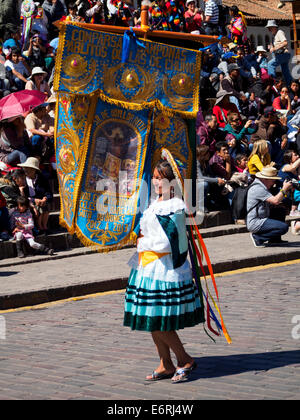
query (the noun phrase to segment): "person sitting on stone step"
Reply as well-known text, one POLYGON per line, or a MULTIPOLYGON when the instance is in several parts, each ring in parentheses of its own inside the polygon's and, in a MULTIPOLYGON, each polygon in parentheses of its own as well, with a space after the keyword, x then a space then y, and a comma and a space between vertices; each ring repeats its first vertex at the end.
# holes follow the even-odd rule
POLYGON ((17 256, 20 258, 26 257, 23 250, 23 240, 26 240, 30 247, 39 251, 45 254, 53 255, 54 251, 46 247, 46 246, 35 241, 32 230, 34 227, 34 222, 29 207, 29 201, 27 197, 20 196, 17 200, 17 208, 11 215, 10 221, 13 234, 16 241, 17 252, 17 256))

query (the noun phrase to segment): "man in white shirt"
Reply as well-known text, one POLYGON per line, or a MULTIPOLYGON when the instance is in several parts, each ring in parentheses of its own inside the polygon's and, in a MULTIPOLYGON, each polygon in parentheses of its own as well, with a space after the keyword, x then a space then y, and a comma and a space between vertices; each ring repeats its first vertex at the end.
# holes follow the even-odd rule
POLYGON ((287 39, 284 32, 279 28, 275 20, 269 20, 266 26, 273 36, 273 40, 272 45, 269 45, 269 50, 272 54, 273 58, 268 62, 268 74, 276 80, 276 69, 279 65, 281 67, 282 73, 286 83, 288 87, 292 81, 292 77, 290 73, 289 66, 290 54, 289 52, 287 39))

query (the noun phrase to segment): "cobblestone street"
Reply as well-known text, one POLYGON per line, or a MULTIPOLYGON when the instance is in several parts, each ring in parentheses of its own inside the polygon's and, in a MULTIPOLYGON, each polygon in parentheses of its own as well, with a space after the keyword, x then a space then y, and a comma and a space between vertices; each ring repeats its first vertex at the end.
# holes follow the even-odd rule
POLYGON ((144 377, 157 367, 158 359, 150 334, 141 332, 133 332, 122 326, 124 291, 96 295, 59 302, 35 308, 0 313, 2 323, 6 327, 0 338, 0 399, 95 399, 108 400, 191 400, 214 399, 300 399, 300 346, 299 265, 286 265, 266 269, 229 275, 217 278, 223 317, 233 341, 229 346, 224 337, 217 338, 216 343, 209 339, 201 326, 178 332, 188 351, 195 359, 198 367, 189 382, 174 385, 168 380, 151 383, 144 381, 144 377))

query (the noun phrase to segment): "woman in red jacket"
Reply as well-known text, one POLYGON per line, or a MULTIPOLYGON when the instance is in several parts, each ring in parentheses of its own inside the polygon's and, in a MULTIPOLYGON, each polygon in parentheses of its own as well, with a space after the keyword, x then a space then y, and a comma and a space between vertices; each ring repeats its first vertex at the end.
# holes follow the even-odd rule
POLYGON ((231 94, 230 92, 224 91, 219 91, 216 96, 217 99, 213 108, 213 114, 216 116, 219 128, 224 129, 228 122, 227 118, 229 113, 237 113, 240 119, 240 114, 236 105, 230 102, 229 98, 231 94))
POLYGON ((273 102, 273 106, 274 110, 278 110, 279 111, 283 110, 287 110, 288 113, 292 111, 291 102, 289 95, 289 91, 287 87, 284 87, 281 89, 280 96, 276 97, 273 102))

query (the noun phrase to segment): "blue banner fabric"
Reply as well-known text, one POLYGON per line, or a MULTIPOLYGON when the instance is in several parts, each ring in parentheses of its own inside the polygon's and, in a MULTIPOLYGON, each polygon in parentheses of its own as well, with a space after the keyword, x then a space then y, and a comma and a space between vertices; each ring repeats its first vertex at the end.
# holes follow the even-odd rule
MULTIPOLYGON (((134 38, 134 48, 126 47, 126 61, 122 63, 123 35, 100 32, 68 23, 63 25, 60 35, 60 41, 57 54, 54 89, 62 92, 88 94, 98 90, 112 100, 140 104, 147 103, 169 112, 178 113, 187 118, 194 118, 199 108, 199 83, 201 63, 201 52, 144 40, 142 43, 134 38)), ((127 34, 125 38, 125 44, 128 38, 127 34)))

